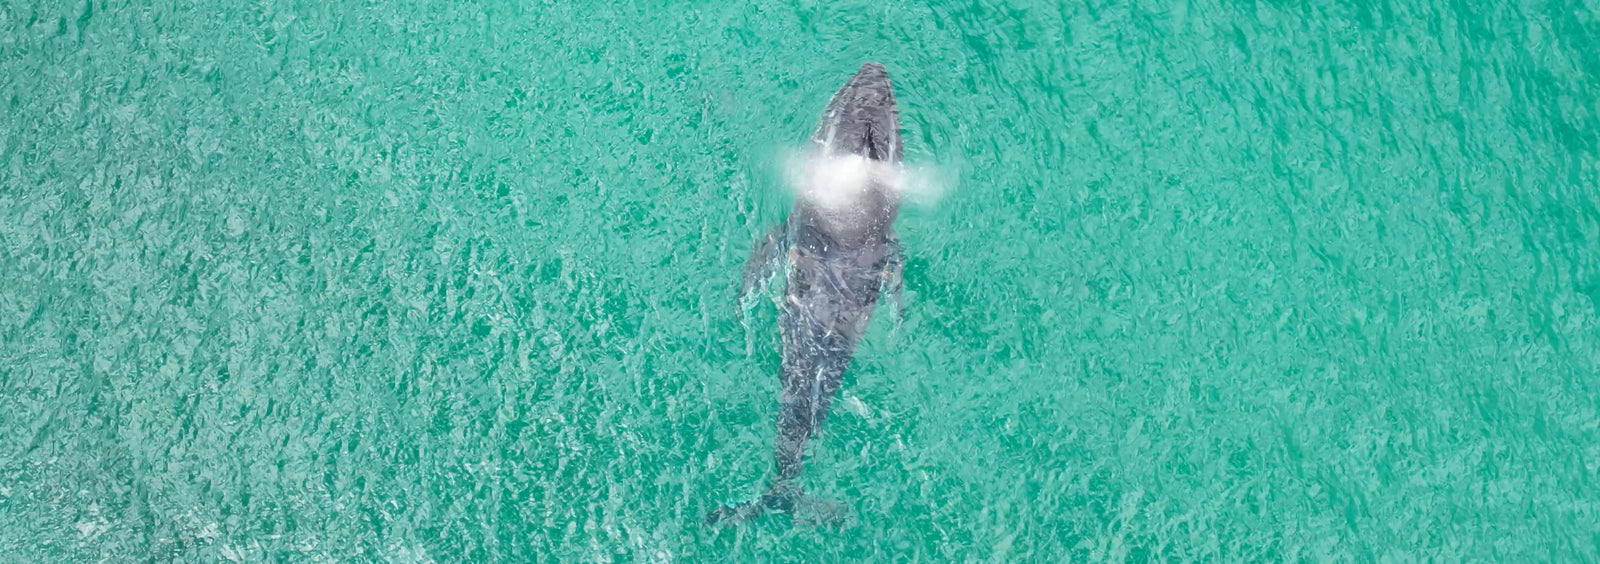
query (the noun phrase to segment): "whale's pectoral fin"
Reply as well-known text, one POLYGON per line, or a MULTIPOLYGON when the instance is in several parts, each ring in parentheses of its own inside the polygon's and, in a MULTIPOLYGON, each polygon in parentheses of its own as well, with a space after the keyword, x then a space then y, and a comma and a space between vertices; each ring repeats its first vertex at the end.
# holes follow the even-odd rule
POLYGON ((891 236, 887 243, 887 252, 883 274, 883 288, 889 293, 894 305, 897 322, 904 322, 903 283, 903 270, 905 261, 903 248, 899 242, 897 237, 891 236))
POLYGON ((750 297, 763 289, 776 272, 789 246, 786 225, 780 224, 775 226, 755 244, 744 268, 743 281, 737 300, 738 311, 741 317, 750 297))

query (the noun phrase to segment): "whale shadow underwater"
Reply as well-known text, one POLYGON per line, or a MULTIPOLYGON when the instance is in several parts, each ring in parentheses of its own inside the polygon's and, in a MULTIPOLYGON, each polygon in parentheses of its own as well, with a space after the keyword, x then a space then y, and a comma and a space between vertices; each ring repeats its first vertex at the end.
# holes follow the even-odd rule
POLYGON ((804 494, 797 483, 807 445, 823 423, 881 295, 888 292, 900 304, 904 256, 893 227, 900 206, 901 136, 896 101, 887 72, 881 64, 867 62, 832 96, 812 136, 795 203, 788 217, 757 242, 745 267, 739 298, 741 304, 782 272, 785 286, 778 317, 781 340, 781 387, 774 453, 776 476, 759 499, 715 508, 706 517, 707 525, 734 525, 772 510, 787 512, 799 518, 834 524, 847 522, 851 511, 841 503, 804 494))

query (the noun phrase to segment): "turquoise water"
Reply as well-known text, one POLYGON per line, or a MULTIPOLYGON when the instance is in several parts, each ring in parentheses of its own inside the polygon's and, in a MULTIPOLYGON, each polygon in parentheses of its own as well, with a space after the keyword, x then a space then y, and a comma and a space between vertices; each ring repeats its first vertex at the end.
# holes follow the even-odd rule
POLYGON ((1585 2, 864 3, 763 2, 733 7, 489 2, 80 2, 0 3, 0 561, 652 561, 1594 561, 1600 558, 1600 4, 1585 2), (908 158, 955 179, 938 203, 907 208, 897 224, 908 255, 905 321, 876 318, 804 477, 807 489, 849 503, 855 524, 836 531, 775 515, 721 531, 699 524, 714 503, 756 496, 770 475, 778 377, 776 314, 769 304, 740 323, 732 300, 749 245, 788 209, 773 156, 805 139, 829 95, 865 59, 886 63, 898 89, 908 158))

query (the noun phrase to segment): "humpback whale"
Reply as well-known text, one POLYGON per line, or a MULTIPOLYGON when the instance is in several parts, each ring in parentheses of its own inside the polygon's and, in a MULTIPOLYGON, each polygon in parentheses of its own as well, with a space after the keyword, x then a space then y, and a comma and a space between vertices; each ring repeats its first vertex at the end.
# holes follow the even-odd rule
POLYGON ((807 444, 822 424, 881 294, 888 292, 899 305, 904 256, 893 227, 900 203, 899 178, 902 148, 897 106, 885 67, 869 61, 832 96, 812 136, 807 158, 797 181, 798 197, 788 217, 758 241, 745 266, 740 296, 741 303, 784 269, 785 288, 779 307, 781 342, 781 387, 774 452, 776 476, 759 500, 717 507, 707 517, 708 524, 732 524, 772 510, 816 515, 828 522, 842 517, 847 511, 835 503, 804 495, 797 484, 807 444))

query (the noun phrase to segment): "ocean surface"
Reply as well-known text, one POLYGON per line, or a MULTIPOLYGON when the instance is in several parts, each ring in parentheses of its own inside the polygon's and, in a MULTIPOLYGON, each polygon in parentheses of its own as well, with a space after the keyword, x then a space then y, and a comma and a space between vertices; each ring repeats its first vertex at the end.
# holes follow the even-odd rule
POLYGON ((729 5, 654 2, 9 0, 0 4, 0 560, 7 562, 700 562, 1592 561, 1600 554, 1600 2, 1578 1, 813 2, 788 0, 729 5), (763 301, 741 320, 734 298, 750 246, 789 209, 780 156, 805 142, 830 94, 866 60, 885 63, 898 91, 908 165, 935 172, 942 195, 905 208, 897 225, 908 256, 904 320, 879 310, 807 466, 804 487, 850 506, 854 520, 838 529, 774 514, 728 529, 701 524, 714 505, 756 497, 771 477, 779 362, 775 307, 763 301))

